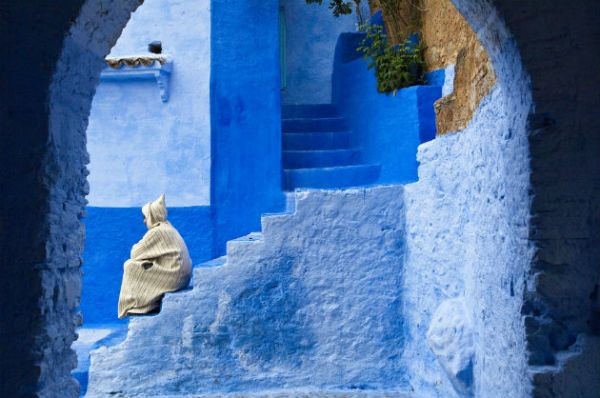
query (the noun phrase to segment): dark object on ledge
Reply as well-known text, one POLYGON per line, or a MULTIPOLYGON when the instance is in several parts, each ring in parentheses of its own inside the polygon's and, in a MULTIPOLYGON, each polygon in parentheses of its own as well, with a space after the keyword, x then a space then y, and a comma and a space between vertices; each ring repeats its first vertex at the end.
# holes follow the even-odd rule
POLYGON ((160 41, 154 41, 148 44, 148 51, 155 54, 161 54, 162 52, 162 42, 160 41))

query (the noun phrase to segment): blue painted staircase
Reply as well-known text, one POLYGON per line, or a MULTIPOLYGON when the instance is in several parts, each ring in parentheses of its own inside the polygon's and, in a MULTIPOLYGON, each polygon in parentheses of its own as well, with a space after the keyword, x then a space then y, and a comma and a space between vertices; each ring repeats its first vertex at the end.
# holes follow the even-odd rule
POLYGON ((380 165, 366 164, 361 161, 361 149, 353 146, 351 132, 344 118, 333 104, 321 104, 317 105, 284 105, 282 111, 282 133, 284 180, 284 190, 291 191, 297 188, 306 188, 329 189, 353 187, 374 184, 378 179, 380 172, 380 165))

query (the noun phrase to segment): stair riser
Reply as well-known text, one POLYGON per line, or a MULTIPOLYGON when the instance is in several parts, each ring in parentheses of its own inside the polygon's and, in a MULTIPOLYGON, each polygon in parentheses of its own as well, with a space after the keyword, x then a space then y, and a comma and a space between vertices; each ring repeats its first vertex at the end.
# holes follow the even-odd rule
POLYGON ((340 149, 345 149, 349 147, 351 143, 350 134, 343 132, 339 132, 337 133, 284 133, 282 140, 284 150, 317 150, 340 149))
POLYGON ((296 152, 290 151, 283 153, 283 164, 285 169, 324 167, 328 167, 357 164, 360 160, 360 155, 358 150, 344 150, 342 151, 300 151, 296 152))
POLYGON ((319 119, 284 119, 282 122, 282 132, 302 132, 325 131, 342 131, 347 130, 347 124, 343 118, 323 118, 319 119))
POLYGON ((375 165, 367 165, 358 167, 344 168, 316 169, 284 170, 284 178, 286 190, 292 190, 298 188, 307 188, 322 189, 341 188, 368 185, 376 183, 380 172, 380 167, 375 165))
POLYGON ((314 118, 331 117, 335 117, 339 115, 339 111, 334 105, 328 104, 324 104, 320 105, 284 105, 282 108, 282 118, 314 118))

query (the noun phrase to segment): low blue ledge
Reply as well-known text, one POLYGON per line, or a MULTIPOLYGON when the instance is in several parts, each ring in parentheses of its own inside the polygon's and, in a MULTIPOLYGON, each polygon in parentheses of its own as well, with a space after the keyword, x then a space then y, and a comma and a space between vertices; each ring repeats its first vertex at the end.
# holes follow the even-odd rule
POLYGON ((135 57, 113 58, 107 58, 107 67, 101 72, 100 81, 110 81, 114 82, 119 81, 144 80, 155 81, 159 89, 162 102, 167 102, 169 98, 169 84, 172 71, 172 61, 165 57, 159 56, 155 57, 151 56, 133 56, 135 57))

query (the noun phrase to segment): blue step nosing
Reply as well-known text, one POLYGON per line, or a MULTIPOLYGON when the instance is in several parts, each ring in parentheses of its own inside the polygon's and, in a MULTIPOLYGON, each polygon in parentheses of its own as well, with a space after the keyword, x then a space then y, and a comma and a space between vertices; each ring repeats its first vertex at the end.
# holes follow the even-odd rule
POLYGON ((299 117, 332 117, 339 116, 339 112, 336 106, 332 104, 299 104, 295 105, 289 104, 282 106, 282 116, 286 118, 299 117))
POLYGON ((284 169, 285 185, 287 190, 298 188, 321 188, 326 189, 345 188, 355 186, 362 186, 376 183, 380 172, 380 165, 366 164, 359 165, 319 168, 291 169, 284 169))
POLYGON ((283 150, 308 150, 345 149, 350 147, 351 141, 351 135, 347 132, 329 132, 327 133, 286 133, 282 134, 282 142, 283 150))
POLYGON ((291 169, 299 168, 322 167, 330 167, 357 164, 360 160, 360 150, 356 148, 351 148, 347 149, 315 150, 289 150, 283 151, 283 160, 284 168, 291 169))
POLYGON ((282 131, 287 132, 320 131, 341 131, 349 129, 344 118, 295 118, 293 119, 282 119, 282 131))

